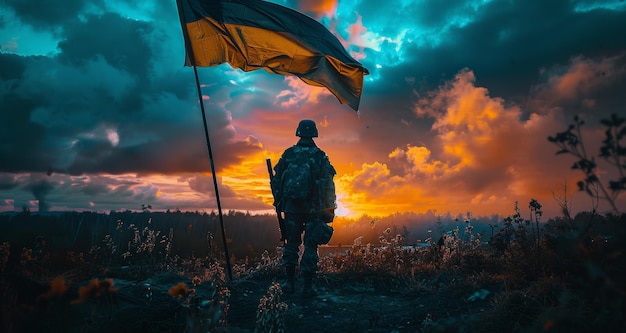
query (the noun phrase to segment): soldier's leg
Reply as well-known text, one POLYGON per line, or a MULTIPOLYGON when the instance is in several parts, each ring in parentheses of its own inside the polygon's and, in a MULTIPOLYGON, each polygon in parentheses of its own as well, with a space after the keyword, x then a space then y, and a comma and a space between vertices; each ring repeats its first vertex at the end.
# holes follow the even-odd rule
MULTIPOLYGON (((319 257, 318 250, 318 244, 312 241, 311 242, 311 237, 307 237, 307 231, 305 231, 304 240, 304 252, 300 263, 303 274, 304 281, 303 296, 308 297, 318 296, 318 294, 313 285, 313 281, 318 268, 319 257)), ((307 226, 311 226, 311 224, 307 224, 307 226)))
POLYGON ((299 248, 302 243, 302 239, 301 237, 303 230, 301 222, 299 220, 297 215, 293 214, 285 213, 286 243, 283 248, 282 264, 285 268, 286 276, 287 277, 285 285, 281 286, 285 293, 293 293, 295 290, 295 268, 298 264, 299 258, 299 248))

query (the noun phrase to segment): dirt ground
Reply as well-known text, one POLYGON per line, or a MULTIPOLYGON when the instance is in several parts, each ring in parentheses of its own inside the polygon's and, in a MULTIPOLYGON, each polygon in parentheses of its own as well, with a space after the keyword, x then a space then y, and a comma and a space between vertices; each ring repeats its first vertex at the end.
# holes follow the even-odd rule
MULTIPOLYGON (((492 291, 484 290, 480 293, 464 295, 456 295, 450 292, 431 289, 427 291, 401 293, 383 285, 369 282, 337 280, 334 275, 319 277, 317 284, 318 298, 304 298, 298 291, 293 295, 281 295, 281 301, 288 304, 284 319, 286 332, 413 332, 464 332, 477 331, 483 316, 490 306, 489 297, 492 291)), ((273 281, 267 278, 244 282, 232 288, 228 321, 230 327, 252 332, 255 328, 256 310, 259 298, 264 295, 273 281)), ((302 288, 302 281, 298 280, 298 287, 302 288)), ((277 281, 282 282, 278 277, 277 281)))
MULTIPOLYGON (((230 292, 227 311, 222 312, 220 306, 206 307, 203 325, 198 324, 188 303, 172 297, 168 292, 169 288, 181 282, 192 283, 175 274, 162 274, 140 282, 114 279, 114 292, 77 303, 79 286, 72 286, 62 297, 50 299, 40 297, 49 287, 25 278, 17 276, 5 278, 3 300, 2 332, 218 332, 246 333, 255 331, 259 301, 268 291, 273 282, 282 282, 282 277, 268 273, 226 283, 230 292), (206 318, 215 317, 217 322, 225 314, 226 324, 207 324, 206 318)), ((280 301, 287 305, 283 319, 285 332, 473 332, 480 322, 481 317, 489 306, 489 296, 467 299, 472 295, 455 295, 449 292, 423 289, 419 292, 401 293, 384 286, 362 281, 346 281, 333 275, 321 275, 317 282, 318 298, 304 298, 298 293, 280 296, 280 301)), ((216 290, 201 285, 196 288, 197 299, 210 299, 216 290)), ((302 288, 302 280, 298 279, 298 287, 302 288)))

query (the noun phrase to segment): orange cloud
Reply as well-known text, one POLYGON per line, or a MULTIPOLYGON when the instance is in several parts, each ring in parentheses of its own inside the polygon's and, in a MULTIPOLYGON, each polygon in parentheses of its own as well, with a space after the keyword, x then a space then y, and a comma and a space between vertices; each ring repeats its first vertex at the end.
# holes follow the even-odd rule
POLYGON ((437 160, 431 160, 431 151, 427 148, 422 146, 422 147, 407 146, 406 150, 398 148, 388 155, 391 160, 397 160, 401 163, 406 163, 405 171, 410 174, 420 173, 422 174, 429 175, 434 178, 442 176, 448 171, 450 170, 448 164, 437 160))
POLYGON ((524 201, 533 198, 547 202, 552 202, 551 193, 561 186, 569 168, 568 161, 554 160, 554 148, 549 145, 546 138, 562 128, 563 121, 558 112, 547 117, 535 113, 523 120, 520 106, 508 105, 500 98, 490 96, 486 88, 476 86, 474 72, 462 69, 455 78, 416 103, 416 114, 435 119, 430 131, 436 136, 429 145, 399 147, 388 153, 388 160, 363 164, 359 169, 340 176, 341 189, 346 193, 344 205, 350 210, 373 215, 384 215, 406 210, 423 211, 434 209, 439 211, 464 212, 470 211, 476 214, 510 213, 515 201, 524 201), (548 170, 545 166, 551 164, 561 167, 548 170))
POLYGON ((594 92, 612 85, 617 81, 622 79, 626 73, 626 54, 622 54, 617 56, 605 58, 597 61, 580 56, 573 58, 567 66, 560 66, 549 70, 543 69, 541 73, 547 77, 544 83, 535 87, 533 91, 535 99, 542 105, 554 106, 564 102, 579 102, 588 107, 594 107, 595 101, 589 96, 594 92))
POLYGON ((454 80, 441 88, 433 98, 425 99, 419 102, 416 111, 420 115, 427 115, 435 118, 435 122, 432 128, 438 135, 438 143, 442 148, 444 153, 442 156, 452 168, 502 168, 514 161, 517 151, 526 151, 526 141, 517 139, 525 135, 519 107, 515 106, 507 107, 502 99, 490 97, 487 89, 474 86, 475 78, 474 73, 468 70, 463 70, 456 76, 454 80))
POLYGON ((338 0, 303 0, 299 2, 298 8, 301 12, 312 13, 317 20, 322 17, 326 17, 330 18, 336 16, 336 12, 338 4, 338 0))
POLYGON ((327 95, 332 95, 326 88, 322 87, 312 86, 305 83, 302 80, 295 76, 286 76, 284 79, 291 89, 281 91, 276 97, 273 103, 280 106, 283 108, 295 108, 300 104, 308 102, 309 103, 318 104, 320 96, 327 95))

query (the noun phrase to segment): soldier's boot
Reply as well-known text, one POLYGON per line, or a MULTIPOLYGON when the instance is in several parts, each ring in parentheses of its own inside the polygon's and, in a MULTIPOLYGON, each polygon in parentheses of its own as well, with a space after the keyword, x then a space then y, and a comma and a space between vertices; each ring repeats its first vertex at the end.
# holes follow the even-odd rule
POLYGON ((304 284, 303 293, 303 297, 308 298, 315 297, 319 295, 319 294, 313 285, 313 281, 314 279, 315 273, 311 272, 303 272, 304 284))
POLYGON ((286 271, 286 282, 282 287, 283 292, 287 294, 293 294, 295 291, 295 266, 287 266, 285 267, 286 271))

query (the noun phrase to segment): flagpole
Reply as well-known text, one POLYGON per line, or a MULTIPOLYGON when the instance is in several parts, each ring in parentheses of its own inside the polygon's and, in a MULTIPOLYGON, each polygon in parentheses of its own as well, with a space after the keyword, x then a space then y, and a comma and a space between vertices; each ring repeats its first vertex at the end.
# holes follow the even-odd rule
MULTIPOLYGON (((229 281, 232 281, 232 271, 227 243, 227 240, 224 226, 222 209, 221 204, 213 156, 206 118, 206 114, 204 105, 202 95, 198 72, 195 63, 194 55, 190 45, 187 45, 188 38, 185 37, 185 46, 186 52, 190 59, 193 67, 196 85, 203 123, 204 129, 205 139, 207 146, 215 192, 219 219, 220 223, 227 269, 229 281)), ((183 29, 183 32, 187 37, 186 22, 184 15, 184 10, 181 6, 180 0, 176 0, 179 13, 183 29)))
POLYGON ((232 273, 226 235, 224 226, 222 209, 220 199, 217 180, 212 151, 206 118, 206 114, 204 106, 197 68, 195 65, 193 66, 200 105, 204 128, 205 139, 207 146, 215 192, 219 219, 221 228, 224 250, 229 281, 232 281, 232 273))

